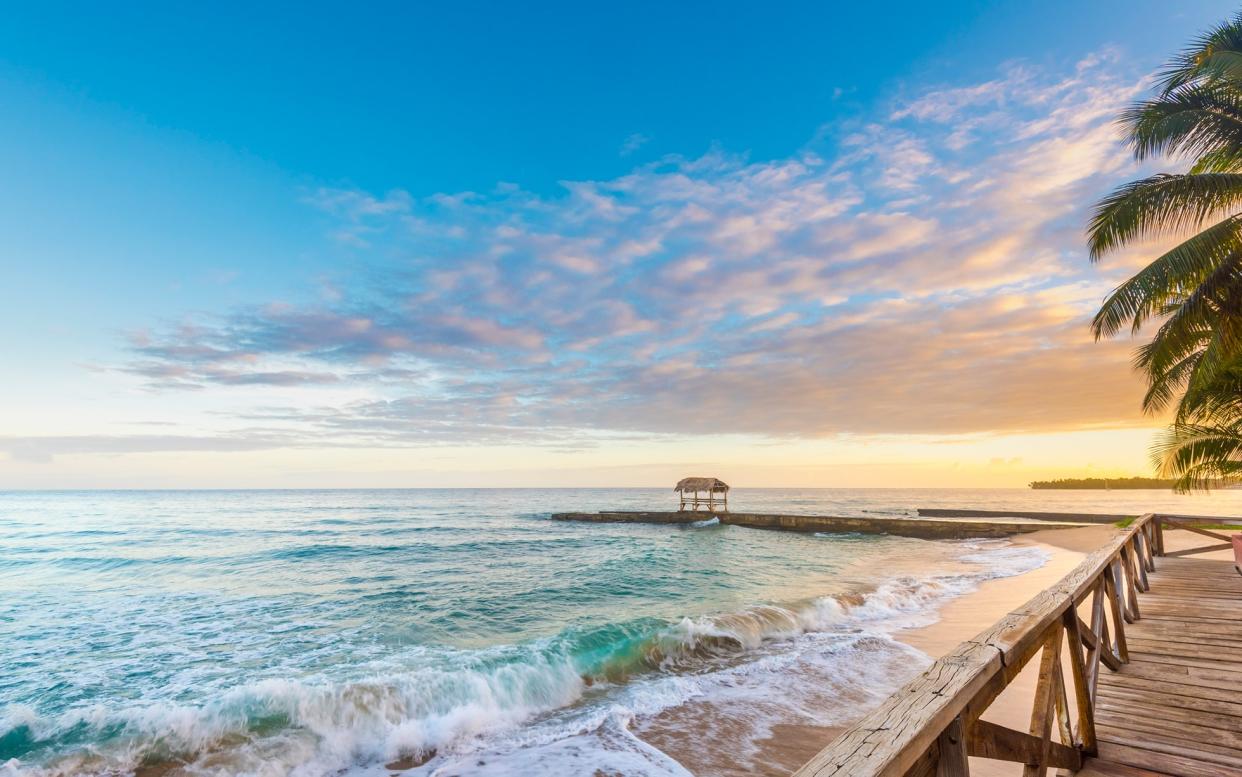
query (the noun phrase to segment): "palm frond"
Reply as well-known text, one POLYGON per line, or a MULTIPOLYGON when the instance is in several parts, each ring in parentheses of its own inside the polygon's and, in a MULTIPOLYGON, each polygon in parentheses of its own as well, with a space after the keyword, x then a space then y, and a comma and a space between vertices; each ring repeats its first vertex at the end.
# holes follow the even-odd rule
POLYGON ((1200 227, 1211 216, 1235 209, 1242 204, 1242 173, 1205 173, 1184 175, 1159 174, 1123 185, 1098 203, 1088 229, 1090 253, 1093 260, 1097 260, 1104 254, 1138 238, 1155 234, 1183 232, 1200 227))
POLYGON ((1242 13, 1238 13, 1233 19, 1219 24, 1193 40, 1190 46, 1174 58, 1161 74, 1158 80, 1158 88, 1165 94, 1188 84, 1205 81, 1242 83, 1242 13))
POLYGON ((1163 254, 1116 289, 1106 298, 1092 322, 1092 329, 1096 339, 1111 337, 1128 324, 1136 333, 1149 318, 1172 312, 1207 278, 1225 262, 1232 260, 1242 261, 1242 216, 1231 216, 1191 237, 1163 254))
POLYGON ((1160 154, 1197 158, 1210 153, 1237 154, 1242 147, 1242 103, 1238 89, 1217 85, 1190 85, 1155 99, 1137 103, 1121 115, 1118 122, 1124 129, 1126 141, 1137 159, 1141 160, 1160 154))
POLYGON ((1183 493, 1196 490, 1210 490, 1212 487, 1242 480, 1242 431, 1237 424, 1209 425, 1177 423, 1157 439, 1152 448, 1152 458, 1161 477, 1175 478, 1174 490, 1183 493))

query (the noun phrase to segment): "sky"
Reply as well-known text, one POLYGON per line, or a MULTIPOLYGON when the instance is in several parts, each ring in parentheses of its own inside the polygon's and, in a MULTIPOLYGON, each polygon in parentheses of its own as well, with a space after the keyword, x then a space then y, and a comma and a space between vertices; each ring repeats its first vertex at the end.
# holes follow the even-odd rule
POLYGON ((255 8, 249 3, 7 4, 0 39, 0 488, 139 488, 669 485, 684 474, 716 475, 736 486, 1020 486, 1037 477, 1151 475, 1148 448, 1162 421, 1139 412, 1143 383, 1129 366, 1134 339, 1094 343, 1087 324, 1104 295, 1161 249, 1147 243, 1090 264, 1082 235, 1093 202, 1118 184, 1176 162, 1135 164, 1118 138, 1116 114, 1149 92, 1152 74, 1194 35, 1239 10, 1228 2, 1048 2, 1044 3, 406 3, 255 8))

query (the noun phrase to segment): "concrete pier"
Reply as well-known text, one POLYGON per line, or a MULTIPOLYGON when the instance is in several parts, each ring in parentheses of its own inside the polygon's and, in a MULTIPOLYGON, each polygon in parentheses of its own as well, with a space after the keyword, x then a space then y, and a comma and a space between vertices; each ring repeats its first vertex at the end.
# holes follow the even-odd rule
POLYGON ((933 518, 1019 518, 1046 521, 1065 521, 1085 523, 1107 524, 1136 518, 1136 515, 1046 512, 964 509, 951 508, 917 508, 918 516, 933 518))
POLYGON ((553 513, 553 520, 617 523, 688 524, 716 518, 721 524, 780 530, 806 532, 879 534, 929 539, 997 538, 1049 529, 1081 527, 1088 524, 1081 522, 1051 521, 947 520, 916 518, 855 517, 724 512, 715 513, 699 512, 654 511, 649 512, 630 512, 568 513, 553 513))

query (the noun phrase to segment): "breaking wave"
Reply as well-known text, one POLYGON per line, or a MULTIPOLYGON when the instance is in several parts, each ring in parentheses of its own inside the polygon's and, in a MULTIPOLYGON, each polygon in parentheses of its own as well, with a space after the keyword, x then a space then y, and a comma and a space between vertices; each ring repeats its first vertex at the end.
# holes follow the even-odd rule
POLYGON ((453 773, 591 773, 597 769, 634 775, 686 774, 684 767, 631 732, 635 716, 653 716, 691 701, 734 700, 761 711, 779 701, 782 715, 811 716, 817 724, 839 723, 858 709, 827 711, 832 705, 799 704, 800 684, 784 682, 796 664, 829 683, 819 690, 873 703, 927 662, 926 657, 892 638, 899 629, 933 622, 938 607, 986 579, 1028 572, 1046 561, 1042 551, 999 543, 964 543, 965 561, 979 568, 953 574, 899 577, 877 585, 787 605, 758 605, 715 615, 669 621, 642 618, 590 628, 567 628, 552 638, 473 650, 411 648, 382 668, 363 666, 349 679, 315 674, 243 684, 198 701, 169 700, 83 705, 51 717, 21 705, 0 710, 0 775, 126 774, 141 766, 164 765, 174 774, 318 775, 353 770, 360 774, 385 774, 397 769, 416 774, 451 764, 453 773))

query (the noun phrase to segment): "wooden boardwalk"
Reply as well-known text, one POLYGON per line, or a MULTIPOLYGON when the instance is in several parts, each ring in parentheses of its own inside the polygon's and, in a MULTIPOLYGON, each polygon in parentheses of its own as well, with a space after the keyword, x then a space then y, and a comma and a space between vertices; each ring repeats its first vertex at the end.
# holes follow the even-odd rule
POLYGON ((1099 758, 1088 759, 1078 774, 1087 777, 1150 777, 1157 774, 1191 777, 1242 777, 1242 580, 1229 561, 1167 557, 1158 559, 1155 571, 1149 574, 1150 590, 1139 597, 1142 618, 1127 626, 1125 636, 1130 660, 1117 671, 1099 674, 1095 716, 1099 758))
POLYGON ((1058 582, 939 660, 807 762, 794 777, 969 777, 973 760, 1008 761, 1026 777, 1043 777, 1051 771, 1083 777, 1242 777, 1242 580, 1230 561, 1187 557, 1231 548, 1228 532, 1241 518, 1142 515, 1058 582), (992 722, 983 714, 1028 664, 1038 666, 1029 728, 1025 731, 992 722), (1183 548, 1166 547, 1166 531, 1197 535, 1183 548), (1218 541, 1214 545, 1193 546, 1201 536, 1218 541))

